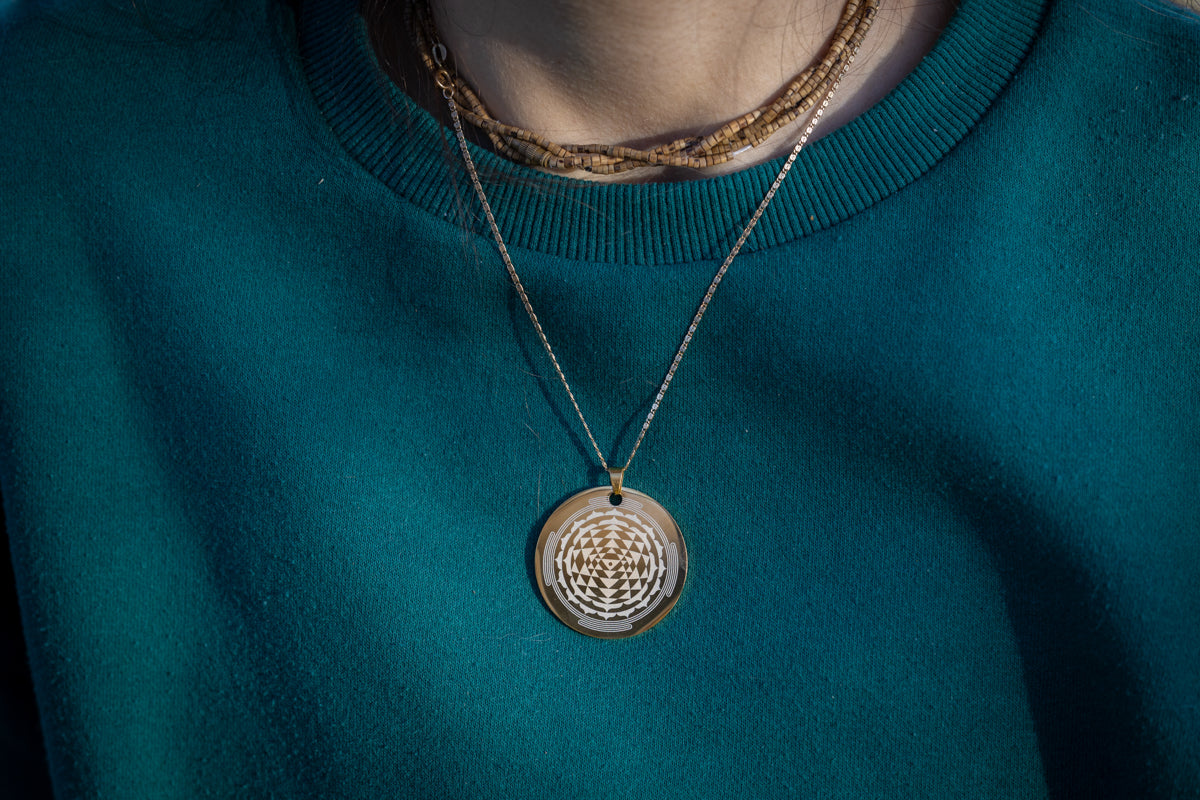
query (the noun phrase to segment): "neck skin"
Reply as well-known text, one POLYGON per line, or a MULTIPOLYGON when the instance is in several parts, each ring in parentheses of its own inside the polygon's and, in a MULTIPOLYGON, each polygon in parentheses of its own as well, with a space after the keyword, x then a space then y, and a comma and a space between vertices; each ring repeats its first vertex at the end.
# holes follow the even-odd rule
MULTIPOLYGON (((476 89, 494 117, 559 142, 603 142, 647 146, 688 134, 712 132, 727 121, 769 101, 794 75, 821 58, 844 7, 840 0, 757 0, 740 4, 726 0, 432 0, 435 24, 459 71, 476 89)), ((903 79, 930 49, 954 10, 954 0, 912 0, 901 7, 884 0, 863 46, 818 129, 826 134, 866 110, 903 79)), ((732 171, 788 153, 806 120, 801 120, 732 162, 703 172, 664 170, 652 176, 636 170, 620 180, 674 180, 732 171)))

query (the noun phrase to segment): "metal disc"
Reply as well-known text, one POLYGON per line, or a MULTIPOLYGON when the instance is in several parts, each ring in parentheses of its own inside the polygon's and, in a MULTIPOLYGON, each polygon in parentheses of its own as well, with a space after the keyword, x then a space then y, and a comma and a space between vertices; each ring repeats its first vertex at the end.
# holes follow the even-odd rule
POLYGON ((578 632, 601 638, 624 638, 642 632, 660 621, 675 604, 685 581, 687 569, 686 548, 677 524, 666 510, 649 496, 624 488, 619 505, 611 503, 611 490, 606 487, 586 490, 570 497, 554 510, 541 531, 534 558, 539 588, 547 605, 561 621, 578 632))

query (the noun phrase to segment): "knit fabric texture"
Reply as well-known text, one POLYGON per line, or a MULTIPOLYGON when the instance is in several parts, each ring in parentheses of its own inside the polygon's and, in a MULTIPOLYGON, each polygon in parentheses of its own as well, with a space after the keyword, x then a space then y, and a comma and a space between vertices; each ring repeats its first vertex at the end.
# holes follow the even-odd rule
MULTIPOLYGON (((379 73, 353 2, 17 2, 0 9, 0 479, 23 626, 53 787, 60 797, 765 798, 1183 798, 1200 796, 1200 42, 1198 18, 1163 4, 1112 0, 964 0, 931 54, 879 105, 808 147, 718 292, 625 482, 669 508, 688 542, 689 577, 674 611, 646 634, 609 642, 568 630, 541 603, 531 557, 542 523, 560 500, 606 481, 509 283, 446 131, 379 73)), ((780 165, 774 162, 711 180, 608 186, 539 174, 477 149, 475 157, 528 292, 607 458, 621 464, 703 289, 780 165)))

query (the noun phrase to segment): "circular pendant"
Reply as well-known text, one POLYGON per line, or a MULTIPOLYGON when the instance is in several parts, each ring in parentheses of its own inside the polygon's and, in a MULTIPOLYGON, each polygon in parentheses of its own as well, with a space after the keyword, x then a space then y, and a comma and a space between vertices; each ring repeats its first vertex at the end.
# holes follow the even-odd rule
POLYGON ((687 570, 686 548, 677 524, 663 507, 644 493, 623 489, 619 505, 611 502, 612 491, 606 487, 586 490, 570 497, 552 512, 541 532, 535 554, 535 568, 541 594, 552 612, 564 623, 578 632, 601 638, 622 638, 632 636, 656 625, 674 605, 683 586, 687 570))

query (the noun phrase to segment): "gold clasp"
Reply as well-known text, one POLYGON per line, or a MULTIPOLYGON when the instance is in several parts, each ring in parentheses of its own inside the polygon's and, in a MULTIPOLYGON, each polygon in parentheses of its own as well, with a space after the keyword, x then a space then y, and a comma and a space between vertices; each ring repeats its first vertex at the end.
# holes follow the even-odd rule
POLYGON ((431 55, 436 69, 434 74, 435 82, 448 100, 452 98, 455 87, 453 79, 445 64, 447 57, 447 50, 441 42, 435 42, 432 46, 432 51, 431 55))

